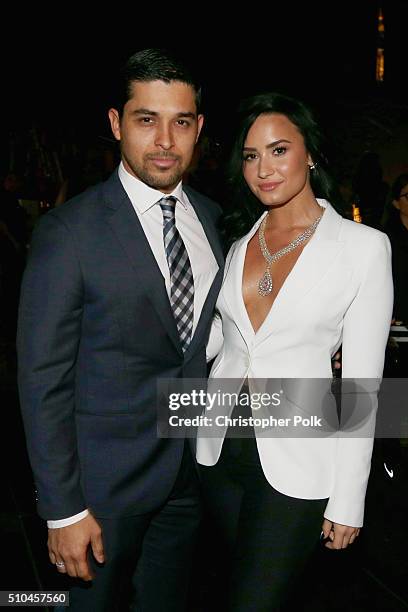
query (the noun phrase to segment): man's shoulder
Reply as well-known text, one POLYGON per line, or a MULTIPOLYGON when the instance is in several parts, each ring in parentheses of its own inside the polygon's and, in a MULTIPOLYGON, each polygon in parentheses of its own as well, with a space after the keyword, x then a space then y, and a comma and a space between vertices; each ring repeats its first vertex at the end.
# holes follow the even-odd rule
POLYGON ((77 223, 90 222, 94 219, 98 218, 106 203, 110 201, 114 201, 122 194, 119 194, 120 184, 116 172, 105 181, 101 182, 89 187, 84 191, 71 198, 56 208, 52 210, 52 214, 61 221, 69 225, 76 225, 77 223))
POLYGON ((54 214, 63 220, 70 220, 88 213, 99 203, 100 203, 103 196, 103 189, 104 183, 99 183, 88 188, 84 191, 74 196, 53 210, 54 214))

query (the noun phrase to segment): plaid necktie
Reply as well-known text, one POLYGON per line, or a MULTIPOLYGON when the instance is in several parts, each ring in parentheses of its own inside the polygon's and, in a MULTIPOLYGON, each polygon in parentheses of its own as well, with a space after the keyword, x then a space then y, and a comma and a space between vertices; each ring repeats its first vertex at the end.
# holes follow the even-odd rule
POLYGON ((172 196, 160 199, 159 203, 163 214, 163 234, 165 250, 170 273, 170 300, 174 316, 177 326, 183 351, 187 349, 191 339, 193 325, 194 303, 194 284, 192 271, 190 262, 186 248, 175 224, 175 210, 177 199, 172 196))

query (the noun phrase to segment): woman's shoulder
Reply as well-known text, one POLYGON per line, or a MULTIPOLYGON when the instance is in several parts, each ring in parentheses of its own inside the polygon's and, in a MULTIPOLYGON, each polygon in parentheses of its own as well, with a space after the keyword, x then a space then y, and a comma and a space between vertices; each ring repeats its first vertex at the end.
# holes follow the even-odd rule
POLYGON ((368 269, 376 268, 381 265, 389 266, 391 261, 391 246, 389 238, 384 232, 366 225, 346 219, 344 219, 342 225, 342 234, 340 238, 345 244, 347 257, 347 261, 352 262, 352 266, 358 271, 359 275, 365 275, 364 271, 368 269))
POLYGON ((347 241, 358 241, 359 243, 372 244, 388 242, 388 237, 386 233, 380 230, 367 225, 344 218, 342 220, 341 239, 347 241))

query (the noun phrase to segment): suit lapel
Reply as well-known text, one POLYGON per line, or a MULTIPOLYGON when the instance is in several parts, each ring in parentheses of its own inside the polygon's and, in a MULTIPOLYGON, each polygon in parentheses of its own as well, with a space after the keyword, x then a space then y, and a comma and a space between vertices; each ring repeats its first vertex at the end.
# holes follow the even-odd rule
POLYGON ((182 349, 176 324, 168 297, 163 276, 153 254, 142 227, 130 201, 116 173, 106 182, 104 198, 107 209, 107 221, 124 250, 135 272, 135 282, 144 288, 163 325, 178 351, 182 354, 182 349))
POLYGON ((200 197, 196 192, 186 186, 184 190, 188 196, 189 200, 192 205, 203 228, 206 236, 219 266, 221 269, 223 267, 224 257, 218 235, 216 231, 214 231, 214 223, 205 204, 205 199, 200 197))
POLYGON ((194 351, 196 346, 200 341, 202 334, 206 329, 213 315, 214 306, 221 286, 223 272, 224 258, 219 238, 213 221, 205 204, 205 199, 191 189, 186 186, 184 189, 187 194, 189 200, 194 209, 201 224, 219 267, 209 291, 206 297, 194 335, 186 353, 188 355, 189 351, 194 351))
MULTIPOLYGON (((106 219, 124 250, 137 276, 137 282, 143 286, 164 327, 180 354, 183 354, 176 323, 172 311, 165 285, 164 279, 139 220, 116 172, 115 172, 104 185, 104 198, 107 214, 106 219)), ((201 201, 200 195, 187 188, 186 192, 193 207, 202 225, 219 267, 203 307, 201 315, 188 350, 193 349, 209 322, 221 284, 223 267, 223 254, 220 242, 210 215, 205 205, 205 200, 201 201)))

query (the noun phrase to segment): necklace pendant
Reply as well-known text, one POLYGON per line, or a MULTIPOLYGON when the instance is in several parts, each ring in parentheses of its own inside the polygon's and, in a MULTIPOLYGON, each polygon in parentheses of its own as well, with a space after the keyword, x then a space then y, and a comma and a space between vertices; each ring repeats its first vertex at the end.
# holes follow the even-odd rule
POLYGON ((273 287, 272 278, 268 267, 260 280, 258 284, 258 293, 263 297, 264 297, 271 293, 273 287))

